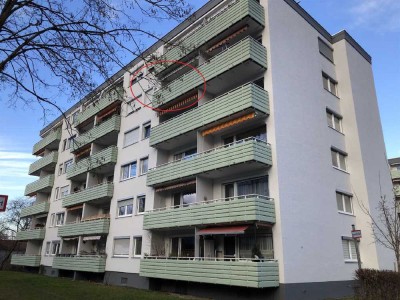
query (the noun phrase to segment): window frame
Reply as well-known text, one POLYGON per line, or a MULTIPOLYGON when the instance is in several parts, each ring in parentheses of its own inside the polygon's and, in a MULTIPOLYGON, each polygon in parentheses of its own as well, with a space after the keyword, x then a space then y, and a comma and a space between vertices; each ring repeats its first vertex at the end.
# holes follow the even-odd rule
POLYGON ((49 227, 54 227, 55 225, 55 215, 57 214, 53 213, 50 215, 50 218, 49 227))
POLYGON ((114 237, 113 242, 112 255, 113 257, 124 258, 129 258, 130 248, 131 243, 130 242, 130 237, 114 237), (116 241, 119 240, 127 240, 129 241, 127 254, 115 254, 115 249, 116 241))
POLYGON ((144 140, 150 138, 151 130, 151 121, 145 123, 143 123, 142 128, 142 140, 144 140), (146 136, 146 128, 148 128, 149 132, 148 131, 148 136, 146 136))
POLYGON ((324 57, 330 61, 330 62, 334 64, 334 49, 329 45, 322 39, 319 36, 318 39, 318 45, 319 53, 324 57), (321 50, 321 44, 322 44, 328 49, 332 51, 332 58, 331 58, 322 51, 321 50))
POLYGON ((63 171, 64 167, 64 163, 60 163, 62 164, 59 164, 58 169, 58 176, 62 176, 60 175, 64 174, 63 171))
POLYGON ((137 176, 137 166, 138 168, 137 160, 133 160, 135 161, 132 161, 123 165, 121 165, 120 180, 121 181, 130 180, 128 179, 136 178, 137 176), (123 170, 126 167, 128 167, 128 175, 129 177, 124 178, 124 174, 125 174, 123 170), (135 175, 130 177, 132 169, 132 165, 135 165, 135 175))
MULTIPOLYGON (((347 262, 352 263, 356 263, 358 262, 357 255, 355 248, 354 249, 354 253, 352 253, 351 243, 355 244, 354 245, 354 247, 356 247, 355 242, 352 238, 342 236, 342 249, 343 247, 343 243, 347 243, 346 244, 350 257, 348 258, 345 257, 345 253, 343 252, 344 261, 347 262), (352 256, 354 255, 355 257, 352 256)), ((344 250, 343 248, 342 251, 344 250)))
POLYGON ((336 191, 335 197, 336 195, 336 201, 338 201, 338 195, 342 196, 341 197, 341 204, 343 208, 343 210, 340 210, 339 207, 337 207, 338 213, 354 216, 355 216, 354 213, 353 199, 353 195, 340 191, 336 191), (346 208, 345 197, 349 197, 349 201, 351 212, 346 211, 346 208))
POLYGON ((63 186, 59 188, 59 199, 61 199, 70 194, 70 186, 68 185, 64 186, 63 186), (64 192, 63 190, 64 188, 66 188, 66 194, 64 189, 64 192))
POLYGON ((55 256, 59 254, 60 252, 61 245, 61 241, 57 240, 59 241, 52 241, 51 243, 51 247, 50 256, 55 256), (56 249, 55 247, 56 251, 53 251, 55 245, 56 249))
POLYGON ((136 214, 139 215, 144 214, 146 211, 146 195, 142 194, 143 195, 138 195, 136 198, 136 214), (140 205, 140 200, 141 200, 144 199, 144 202, 143 211, 140 211, 140 207, 139 203, 140 205))
POLYGON ((64 174, 67 173, 68 169, 69 168, 73 165, 74 161, 73 163, 73 159, 70 159, 66 161, 65 160, 63 170, 64 174))
POLYGON ((130 129, 124 132, 123 143, 123 148, 129 147, 130 146, 139 142, 140 138, 139 139, 140 133, 140 128, 138 125, 137 127, 130 129), (133 131, 137 131, 137 139, 132 142, 128 144, 126 142, 126 136, 128 133, 132 133, 133 131))
MULTIPOLYGON (((327 119, 329 114, 330 115, 331 121, 333 125, 332 127, 328 122, 328 126, 328 127, 340 133, 344 134, 343 131, 343 125, 342 123, 343 117, 339 114, 328 108, 326 108, 326 111, 327 119), (337 127, 336 129, 335 117, 339 122, 339 130, 337 127)), ((328 121, 328 119, 326 120, 328 121)))
POLYGON ((139 161, 139 176, 146 175, 148 173, 149 167, 149 157, 147 156, 142 158, 139 161), (146 172, 143 172, 143 169, 144 161, 147 161, 147 168, 146 172))
POLYGON ((323 82, 324 84, 324 80, 327 80, 327 87, 328 87, 327 89, 323 83, 323 88, 330 93, 336 97, 339 98, 338 89, 338 82, 334 79, 324 72, 322 72, 322 76, 323 82), (335 90, 333 93, 332 90, 332 83, 335 88, 335 90))
POLYGON ((341 150, 334 147, 331 147, 331 159, 332 167, 336 169, 344 172, 349 173, 348 170, 347 157, 348 157, 347 153, 341 150), (344 159, 344 167, 346 168, 341 168, 341 159, 340 161, 341 155, 344 159), (336 157, 337 166, 335 166, 333 159, 333 153, 335 153, 336 157))
POLYGON ((133 246, 132 257, 135 258, 141 258, 142 256, 143 250, 142 252, 143 244, 143 240, 142 236, 133 236, 133 246), (137 243, 138 240, 140 240, 140 253, 138 254, 136 253, 137 243))
POLYGON ((130 198, 120 199, 117 202, 117 209, 116 218, 120 218, 131 217, 134 213, 134 197, 128 197, 130 198), (129 201, 127 200, 131 200, 131 204, 120 206, 119 205, 120 202, 129 201), (128 206, 132 205, 132 213, 128 214, 127 212, 128 210, 128 206), (120 216, 120 208, 123 207, 124 207, 124 214, 121 214, 120 216))
POLYGON ((51 242, 46 242, 45 253, 44 255, 47 256, 51 255, 50 254, 51 246, 51 242))
POLYGON ((65 212, 58 212, 60 213, 56 213, 55 216, 56 216, 55 219, 55 227, 60 227, 64 225, 65 223, 65 212), (62 215, 61 221, 62 221, 60 225, 59 223, 59 217, 57 216, 61 216, 62 215))

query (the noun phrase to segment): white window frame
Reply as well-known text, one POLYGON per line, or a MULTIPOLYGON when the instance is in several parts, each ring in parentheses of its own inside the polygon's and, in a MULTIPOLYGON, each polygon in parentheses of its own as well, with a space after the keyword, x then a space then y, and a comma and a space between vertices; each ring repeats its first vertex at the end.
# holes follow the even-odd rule
MULTIPOLYGON (((350 215, 354 216, 353 199, 352 195, 338 191, 336 191, 336 198, 339 194, 341 197, 342 202, 343 210, 340 210, 339 207, 337 208, 339 213, 350 215), (346 209, 345 200, 345 196, 348 197, 349 197, 351 212, 348 212, 344 209, 346 209)), ((336 199, 337 201, 337 198, 336 199)))
POLYGON ((140 129, 139 127, 135 127, 135 128, 128 130, 124 132, 123 144, 123 148, 130 146, 134 144, 138 143, 140 138, 139 139, 140 133, 140 129), (134 131, 138 132, 137 133, 137 137, 135 141, 134 139, 134 141, 129 143, 128 145, 126 142, 126 135, 133 132, 134 131))
POLYGON ((146 210, 146 195, 138 195, 136 199, 136 214, 141 215, 139 214, 144 214, 146 210), (139 210, 139 207, 140 199, 144 199, 144 209, 141 213, 139 210))
POLYGON ((66 160, 68 161, 64 162, 64 168, 63 172, 66 173, 67 173, 69 167, 70 168, 73 164, 73 159, 69 159, 71 160, 66 160))
POLYGON ((343 171, 347 173, 348 173, 347 166, 347 154, 344 152, 336 148, 331 148, 331 156, 332 164, 333 168, 343 171), (340 160, 341 155, 344 159, 344 168, 341 167, 340 160), (337 166, 335 166, 332 155, 334 153, 336 154, 336 158, 337 166))
POLYGON ((117 218, 121 218, 128 217, 132 216, 134 213, 134 199, 132 196, 131 198, 121 199, 117 201, 117 215, 116 213, 117 218), (119 206, 120 201, 121 202, 128 201, 131 200, 131 204, 127 205, 121 206, 119 206), (129 214, 127 213, 128 207, 130 205, 132 206, 132 213, 129 214), (120 216, 120 208, 123 207, 124 207, 124 214, 121 214, 120 216))
MULTIPOLYGON (((344 247, 343 243, 347 244, 348 250, 350 257, 348 258, 346 258, 343 252, 344 260, 346 262, 356 262, 358 261, 357 258, 356 250, 355 249, 353 254, 352 252, 351 243, 354 243, 356 242, 351 238, 347 237, 342 237, 342 247, 344 247)), ((357 246, 354 244, 354 248, 355 247, 357 246)))
POLYGON ((149 169, 149 157, 147 156, 148 157, 144 157, 140 159, 139 164, 139 176, 142 175, 148 174, 147 173, 149 169), (145 162, 147 159, 147 170, 144 172, 143 168, 144 164, 144 160, 145 162))
POLYGON ((142 257, 143 240, 142 236, 133 236, 133 252, 132 250, 133 257, 140 258, 142 257), (137 254, 136 251, 137 242, 140 238, 141 243, 140 252, 140 254, 137 254))
POLYGON ((342 118, 343 117, 329 109, 326 110, 327 117, 328 119, 328 114, 331 119, 331 121, 332 125, 331 126, 328 122, 328 127, 329 127, 341 133, 343 133, 342 118), (336 124, 335 119, 337 119, 339 124, 339 128, 336 128, 336 124))
POLYGON ((59 187, 56 187, 55 190, 54 201, 58 200, 59 198, 59 187))
POLYGON ((60 187, 59 192, 59 199, 63 198, 68 195, 70 194, 70 189, 69 185, 65 185, 67 186, 60 187))
POLYGON ((49 227, 54 227, 55 225, 55 213, 52 213, 50 216, 50 222, 49 227))
POLYGON ((61 213, 56 213, 55 222, 55 226, 58 227, 63 226, 65 221, 65 213, 63 212, 59 212, 61 213), (59 216, 61 216, 62 214, 62 218, 60 218, 62 222, 60 223, 59 224, 60 219, 59 221, 59 216))
POLYGON ((63 173, 64 165, 62 162, 60 165, 59 163, 58 172, 58 176, 62 176, 60 175, 65 174, 63 173))
POLYGON ((137 169, 138 165, 136 160, 129 163, 122 165, 121 164, 121 168, 120 181, 124 181, 133 178, 135 178, 137 175, 138 170, 137 169), (132 165, 135 164, 136 166, 136 171, 134 175, 132 177, 131 174, 132 165), (123 171, 125 167, 128 167, 128 175, 129 177, 124 178, 124 171, 123 171))
POLYGON ((51 246, 51 242, 46 242, 45 255, 45 256, 49 256, 50 254, 51 246))
POLYGON ((146 132, 145 128, 148 127, 149 127, 149 129, 151 132, 151 123, 150 121, 145 123, 142 126, 142 140, 150 138, 150 134, 151 134, 150 131, 148 137, 147 138, 145 134, 146 132))
POLYGON ((129 257, 130 247, 130 237, 115 237, 113 240, 113 257, 120 257, 122 258, 129 257), (128 250, 127 254, 115 254, 115 242, 118 240, 127 240, 129 241, 128 250))
POLYGON ((327 89, 323 84, 324 89, 333 95, 337 97, 339 97, 338 94, 338 82, 325 73, 323 71, 322 76, 324 82, 326 79, 327 85, 327 89), (332 84, 334 87, 334 91, 332 91, 332 84))
POLYGON ((55 256, 60 253, 61 241, 52 241, 51 246, 51 250, 50 254, 51 256, 55 256), (53 251, 55 245, 56 249, 55 247, 56 251, 53 251))

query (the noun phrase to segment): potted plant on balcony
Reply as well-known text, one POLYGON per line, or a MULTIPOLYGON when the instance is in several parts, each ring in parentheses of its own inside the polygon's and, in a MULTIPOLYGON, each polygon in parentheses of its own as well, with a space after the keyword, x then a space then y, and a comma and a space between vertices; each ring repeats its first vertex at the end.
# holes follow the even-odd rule
POLYGON ((258 246, 259 245, 254 245, 252 249, 252 253, 251 258, 252 256, 252 261, 259 262, 260 262, 263 257, 262 258, 262 254, 258 246))

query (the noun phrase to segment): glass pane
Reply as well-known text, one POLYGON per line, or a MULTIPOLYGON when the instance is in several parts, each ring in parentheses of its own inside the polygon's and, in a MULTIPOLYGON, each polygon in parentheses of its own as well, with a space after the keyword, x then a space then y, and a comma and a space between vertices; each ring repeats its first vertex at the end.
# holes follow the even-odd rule
POLYGON ((266 176, 255 180, 253 180, 254 184, 253 183, 254 189, 253 193, 259 195, 265 196, 269 196, 268 185, 268 177, 266 176))
POLYGON ((145 139, 150 137, 150 127, 151 129, 150 125, 148 125, 144 127, 144 137, 145 139))
POLYGON ((126 209, 127 212, 125 212, 129 215, 133 213, 133 204, 131 204, 127 206, 126 209))
POLYGON ((334 118, 335 126, 334 128, 339 131, 341 131, 341 128, 340 123, 341 123, 339 118, 335 117, 334 118))
POLYGON ((180 256, 183 257, 194 257, 194 247, 195 249, 194 237, 184 237, 182 238, 181 239, 181 247, 180 256))
POLYGON ((129 247, 130 239, 126 238, 128 239, 118 239, 114 240, 114 255, 129 255, 129 247))
POLYGON ((145 197, 139 197, 138 200, 138 212, 141 213, 145 211, 145 197))
POLYGON ((171 250, 170 257, 178 257, 179 238, 171 238, 171 250))
POLYGON ((353 241, 349 241, 350 247, 350 251, 351 259, 355 259, 356 261, 357 257, 355 245, 355 242, 353 241))
POLYGON ((327 121, 329 126, 333 127, 332 116, 332 114, 328 112, 326 113, 327 117, 327 121))
POLYGON ((323 80, 323 87, 327 90, 329 90, 329 85, 328 78, 327 78, 323 76, 322 78, 323 80))
POLYGON ((234 185, 232 184, 226 184, 225 187, 225 194, 225 198, 234 197, 234 185))
POLYGON ((331 150, 332 165, 336 167, 339 167, 337 156, 337 153, 335 151, 331 150))
POLYGON ((136 175, 136 164, 137 166, 136 162, 135 162, 131 164, 130 167, 130 176, 128 177, 135 177, 136 175))
POLYGON ((340 169, 345 170, 346 170, 345 157, 344 155, 340 154, 339 155, 340 169))
POLYGON ((125 214, 125 206, 120 206, 122 207, 119 207, 118 215, 121 216, 125 214))
POLYGON ((330 92, 335 95, 337 95, 336 90, 336 84, 334 82, 330 81, 330 92))
POLYGON ((148 159, 144 159, 141 161, 142 165, 141 170, 141 174, 143 174, 147 173, 148 169, 148 159))
POLYGON ((134 255, 141 255, 142 243, 142 238, 135 238, 135 248, 134 255))
POLYGON ((342 240, 342 246, 344 255, 344 259, 350 259, 349 241, 346 240, 342 240))
POLYGON ((346 195, 342 196, 344 197, 345 211, 345 212, 350 213, 352 213, 351 200, 352 199, 348 196, 346 195))
POLYGON ((230 144, 234 142, 234 137, 232 136, 227 138, 225 138, 224 141, 223 139, 224 145, 230 144))
POLYGON ((183 206, 187 206, 192 203, 196 202, 196 193, 186 193, 188 194, 183 194, 182 196, 183 206))
POLYGON ((243 181, 238 183, 238 196, 241 196, 245 195, 252 194, 252 184, 251 180, 246 180, 248 181, 243 181))
POLYGON ((123 166, 122 169, 122 179, 126 179, 129 178, 129 166, 123 166))
POLYGON ((174 193, 174 204, 173 202, 174 207, 179 207, 180 205, 181 194, 180 193, 176 193, 175 195, 174 193))
POLYGON ((339 211, 344 211, 343 202, 342 195, 338 193, 336 193, 336 195, 337 207, 339 211))

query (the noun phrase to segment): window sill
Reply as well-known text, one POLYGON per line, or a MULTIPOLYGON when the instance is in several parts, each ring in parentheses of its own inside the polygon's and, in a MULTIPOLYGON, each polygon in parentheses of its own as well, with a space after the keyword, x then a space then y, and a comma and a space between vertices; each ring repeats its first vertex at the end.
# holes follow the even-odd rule
POLYGON ((129 255, 113 255, 112 258, 129 258, 129 255))
POLYGON ((347 171, 334 166, 331 167, 337 170, 347 174, 349 175, 351 174, 347 171))
POLYGON ((348 263, 358 263, 358 261, 357 260, 349 259, 345 259, 345 261, 343 262, 348 263))
POLYGON ((339 214, 350 216, 355 217, 355 215, 354 214, 341 211, 338 211, 339 214))
POLYGON ((123 182, 134 179, 135 178, 136 178, 136 176, 134 177, 127 178, 125 179, 121 179, 120 182, 123 182))
POLYGON ((140 212, 136 213, 136 216, 143 215, 146 213, 144 212, 140 212))
POLYGON ((136 255, 130 258, 135 259, 140 259, 143 257, 141 255, 137 256, 136 255))
POLYGON ((116 219, 120 219, 132 217, 134 215, 132 214, 128 214, 130 215, 125 215, 117 216, 116 219))
POLYGON ((328 125, 329 128, 344 136, 346 135, 342 132, 328 125))
POLYGON ((147 173, 142 173, 144 174, 141 174, 137 177, 141 177, 147 175, 147 173))
POLYGON ((331 92, 325 88, 324 89, 324 90, 339 100, 341 99, 336 95, 331 92))

